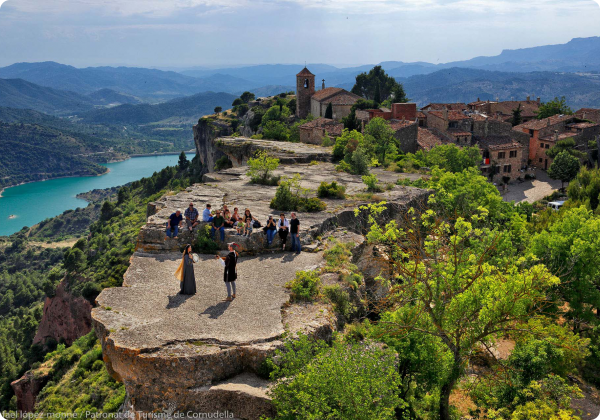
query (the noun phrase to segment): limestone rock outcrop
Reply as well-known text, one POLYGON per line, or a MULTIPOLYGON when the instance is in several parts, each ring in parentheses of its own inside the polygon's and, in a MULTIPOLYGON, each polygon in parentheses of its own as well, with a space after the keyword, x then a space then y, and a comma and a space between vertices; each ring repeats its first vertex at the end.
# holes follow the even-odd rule
POLYGON ((19 379, 11 383, 11 386, 17 398, 17 410, 21 412, 28 413, 34 412, 37 396, 50 379, 49 372, 39 368, 38 370, 28 371, 19 379))
POLYGON ((57 341, 64 341, 67 345, 71 345, 75 340, 91 331, 91 318, 90 314, 92 307, 91 303, 86 299, 80 296, 74 296, 68 291, 66 279, 58 285, 54 298, 46 298, 43 311, 43 316, 34 339, 34 343, 44 343, 50 339, 57 341))

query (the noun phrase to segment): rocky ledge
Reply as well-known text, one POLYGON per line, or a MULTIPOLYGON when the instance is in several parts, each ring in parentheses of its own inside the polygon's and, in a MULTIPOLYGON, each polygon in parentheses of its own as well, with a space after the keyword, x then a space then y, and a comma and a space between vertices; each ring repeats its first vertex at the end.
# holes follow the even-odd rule
MULTIPOLYGON (((255 229, 250 237, 235 236, 235 230, 228 230, 225 241, 217 243, 224 250, 226 242, 234 240, 241 245, 242 255, 238 264, 237 298, 231 302, 224 301, 226 294, 222 276, 223 268, 213 255, 203 255, 195 267, 197 294, 193 296, 178 295, 180 285, 173 275, 180 261, 182 245, 195 241, 194 234, 185 231, 176 239, 165 239, 165 223, 168 216, 178 208, 184 208, 193 201, 200 210, 209 202, 215 210, 227 204, 231 210, 237 206, 242 214, 247 207, 263 224, 269 214, 279 214, 269 206, 277 187, 250 184, 244 167, 205 175, 205 183, 195 185, 176 195, 168 195, 148 206, 148 224, 140 230, 137 249, 120 288, 105 289, 97 298, 97 307, 92 310, 92 323, 102 343, 104 360, 110 373, 125 384, 128 394, 128 409, 139 418, 146 413, 202 413, 227 412, 240 419, 257 419, 274 414, 267 391, 270 383, 260 377, 265 359, 283 345, 283 340, 301 332, 322 339, 329 339, 338 321, 328 305, 322 303, 292 304, 285 285, 298 271, 316 269, 325 264, 319 238, 335 231, 345 237, 341 240, 362 244, 366 217, 355 217, 354 208, 368 202, 385 200, 387 208, 381 215, 382 221, 402 218, 409 206, 418 204, 428 196, 428 191, 395 185, 399 174, 375 170, 386 190, 375 197, 366 195, 361 177, 337 172, 331 163, 280 166, 275 175, 288 176, 301 173, 303 187, 316 190, 321 182, 335 180, 346 187, 346 200, 325 199, 327 210, 315 213, 299 213, 302 242, 310 252, 295 254, 282 252, 278 236, 272 247, 267 247, 262 229, 255 229)), ((369 259, 379 250, 356 248, 369 259)), ((368 268, 359 255, 357 263, 368 268)))
MULTIPOLYGON (((148 221, 141 231, 138 239, 137 250, 149 253, 172 252, 181 250, 184 245, 195 241, 198 230, 202 228, 202 223, 193 235, 185 228, 177 239, 165 239, 166 222, 169 215, 179 208, 184 210, 191 201, 201 212, 207 203, 211 203, 213 209, 221 208, 225 203, 231 211, 237 206, 241 215, 247 207, 264 226, 269 214, 277 217, 281 211, 270 208, 270 203, 275 194, 277 187, 252 184, 246 174, 247 167, 240 167, 204 175, 205 184, 197 184, 178 194, 164 197, 148 205, 148 221)), ((364 219, 355 217, 354 208, 376 200, 386 200, 388 210, 382 217, 389 219, 394 218, 401 214, 410 206, 427 196, 427 192, 420 189, 395 185, 399 177, 415 179, 420 175, 410 174, 399 174, 378 169, 371 170, 378 177, 382 185, 388 185, 392 187, 367 200, 365 188, 360 176, 335 171, 335 166, 331 163, 283 165, 276 171, 274 175, 290 177, 298 173, 302 175, 302 187, 315 191, 323 181, 329 182, 333 180, 346 187, 347 199, 323 199, 327 206, 325 211, 313 213, 297 213, 301 223, 301 241, 304 247, 314 244, 317 237, 336 227, 345 227, 360 234, 364 228, 364 219)), ((235 229, 226 229, 225 242, 218 241, 220 248, 224 250, 228 242, 236 241, 240 245, 242 255, 252 255, 271 252, 276 249, 281 249, 281 243, 277 234, 271 248, 267 244, 264 232, 260 229, 254 229, 250 237, 237 236, 235 229)))

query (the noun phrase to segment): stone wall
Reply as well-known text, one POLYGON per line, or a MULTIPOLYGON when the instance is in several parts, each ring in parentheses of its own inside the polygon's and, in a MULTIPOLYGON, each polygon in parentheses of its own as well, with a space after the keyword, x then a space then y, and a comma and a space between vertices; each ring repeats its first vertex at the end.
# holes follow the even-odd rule
POLYGON ((415 123, 401 128, 394 133, 394 137, 398 140, 400 146, 400 150, 405 153, 415 153, 418 149, 418 125, 419 124, 415 123))

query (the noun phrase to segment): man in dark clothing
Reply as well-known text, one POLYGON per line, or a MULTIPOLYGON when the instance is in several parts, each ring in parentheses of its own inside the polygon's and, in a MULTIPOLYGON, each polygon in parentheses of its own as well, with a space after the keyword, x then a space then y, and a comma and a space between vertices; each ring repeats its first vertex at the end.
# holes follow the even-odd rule
POLYGON ((166 233, 167 239, 172 237, 175 238, 177 237, 182 223, 183 217, 179 208, 175 213, 171 214, 168 221, 166 225, 166 233))
POLYGON ((211 236, 214 241, 215 237, 215 233, 218 229, 220 233, 220 238, 221 242, 224 242, 225 238, 224 237, 224 224, 225 220, 221 215, 221 213, 218 209, 215 216, 212 221, 211 226, 211 236))
POLYGON ((290 227, 290 231, 292 243, 291 250, 292 252, 296 251, 296 254, 300 254, 301 250, 301 245, 299 237, 299 227, 300 223, 294 212, 291 213, 290 227))

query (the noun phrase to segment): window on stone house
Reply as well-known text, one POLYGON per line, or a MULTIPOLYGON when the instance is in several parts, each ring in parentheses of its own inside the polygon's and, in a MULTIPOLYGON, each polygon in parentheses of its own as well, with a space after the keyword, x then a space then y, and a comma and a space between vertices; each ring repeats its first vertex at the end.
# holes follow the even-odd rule
POLYGON ((498 159, 504 159, 505 157, 505 152, 499 152, 498 155, 498 159))
POLYGON ((517 152, 516 150, 514 151, 510 151, 509 153, 509 157, 512 158, 516 158, 517 156, 517 152))
POLYGON ((549 149, 550 147, 550 145, 549 144, 545 144, 545 149, 549 149))
POLYGON ((539 158, 539 163, 542 163, 543 161, 543 159, 541 158, 539 158))
POLYGON ((544 149, 542 148, 544 148, 544 143, 540 143, 540 148, 544 149))
POLYGON ((307 79, 305 79, 304 84, 304 88, 308 88, 309 86, 309 80, 307 79))
POLYGON ((504 165, 503 171, 505 172, 503 173, 511 173, 512 169, 512 165, 504 165))
POLYGON ((533 137, 534 135, 534 130, 531 130, 530 128, 529 133, 530 137, 533 137))
POLYGON ((454 121, 450 121, 452 122, 449 122, 449 128, 458 128, 458 123, 454 121))
POLYGON ((499 174, 501 171, 501 165, 500 167, 499 165, 494 168, 495 169, 494 172, 495 174, 499 174))

